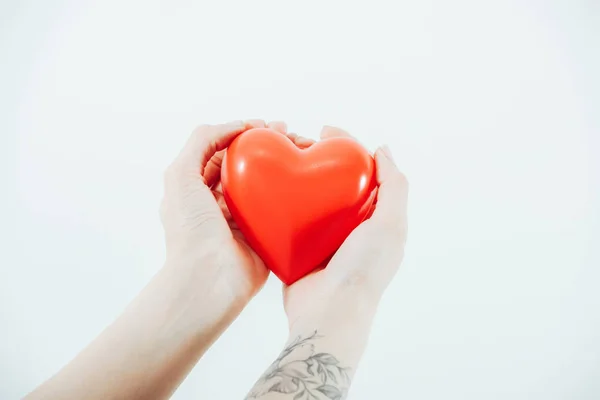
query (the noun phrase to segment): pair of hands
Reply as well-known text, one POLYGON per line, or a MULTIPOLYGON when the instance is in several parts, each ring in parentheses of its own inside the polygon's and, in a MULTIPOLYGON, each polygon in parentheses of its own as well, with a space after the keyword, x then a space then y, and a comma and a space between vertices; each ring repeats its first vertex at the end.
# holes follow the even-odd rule
MULTIPOLYGON (((236 136, 251 128, 268 127, 285 135, 300 148, 308 148, 315 142, 288 132, 285 123, 250 120, 218 125, 203 125, 195 130, 179 155, 165 173, 165 194, 161 208, 161 218, 166 232, 167 264, 185 264, 197 269, 196 276, 212 290, 226 296, 228 301, 244 306, 263 286, 269 273, 263 262, 250 247, 232 219, 224 200, 220 182, 220 168, 226 149, 236 136), (201 262, 207 259, 214 261, 209 263, 201 262)), ((403 256, 407 230, 406 210, 408 185, 406 179, 396 166, 388 147, 382 147, 375 152, 378 188, 375 209, 371 217, 354 230, 329 262, 326 268, 313 273, 284 289, 284 305, 291 329, 300 320, 314 318, 314 313, 322 309, 323 302, 337 295, 358 297, 368 304, 376 304, 401 263, 403 256)), ((325 127, 321 133, 321 139, 350 135, 339 128, 325 127)))
MULTIPOLYGON (((300 148, 310 147, 314 141, 288 133, 284 123, 275 122, 268 124, 257 120, 197 128, 165 176, 165 196, 160 210, 166 236, 167 257, 165 265, 114 322, 68 364, 26 397, 31 400, 52 398, 123 399, 167 399, 210 346, 266 282, 268 271, 262 261, 248 245, 232 219, 224 201, 220 185, 221 162, 227 147, 235 137, 248 129, 267 126, 285 135, 300 148)), ((395 166, 388 149, 384 148, 375 152, 378 185, 376 203, 371 217, 353 231, 326 266, 284 289, 284 305, 290 325, 290 341, 282 353, 253 388, 247 398, 298 399, 306 397, 340 399, 347 393, 349 382, 365 347, 371 322, 379 299, 401 262, 406 234, 407 181, 395 166), (322 369, 322 361, 344 372, 344 380, 330 381, 324 370, 314 372, 317 360, 322 369)), ((349 135, 342 130, 328 127, 321 132, 321 138, 349 135)))

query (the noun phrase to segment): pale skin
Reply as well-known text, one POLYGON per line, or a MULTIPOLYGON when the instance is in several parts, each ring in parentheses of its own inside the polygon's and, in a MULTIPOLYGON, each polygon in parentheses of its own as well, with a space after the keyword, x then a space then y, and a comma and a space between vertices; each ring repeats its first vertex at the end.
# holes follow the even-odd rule
MULTIPOLYGON (((313 141, 287 132, 285 123, 250 120, 197 128, 165 174, 165 193, 161 208, 167 252, 165 265, 119 317, 64 368, 29 394, 25 399, 167 399, 171 395, 206 351, 240 313, 266 282, 268 271, 261 260, 246 243, 227 210, 220 188, 220 166, 226 148, 236 136, 251 128, 268 126, 286 136, 301 148, 311 147, 313 141)), ((387 147, 375 151, 378 186, 376 205, 372 217, 355 229, 325 268, 309 275, 284 290, 284 307, 288 318, 290 337, 284 351, 252 389, 246 398, 267 400, 344 399, 365 347, 372 320, 382 295, 402 261, 407 229, 406 208, 408 187, 406 179, 398 170, 387 147)), ((350 135, 339 129, 325 126, 321 138, 350 135)))

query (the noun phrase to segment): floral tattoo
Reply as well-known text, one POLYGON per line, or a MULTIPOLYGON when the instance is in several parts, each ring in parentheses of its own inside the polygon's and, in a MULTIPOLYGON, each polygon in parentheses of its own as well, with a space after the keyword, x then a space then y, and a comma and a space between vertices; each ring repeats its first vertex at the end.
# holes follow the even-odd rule
POLYGON ((289 394, 291 400, 342 400, 346 398, 350 383, 349 368, 340 367, 339 362, 333 355, 326 353, 315 353, 313 341, 322 338, 316 332, 305 338, 298 336, 288 345, 262 376, 245 400, 254 400, 271 393, 289 394))

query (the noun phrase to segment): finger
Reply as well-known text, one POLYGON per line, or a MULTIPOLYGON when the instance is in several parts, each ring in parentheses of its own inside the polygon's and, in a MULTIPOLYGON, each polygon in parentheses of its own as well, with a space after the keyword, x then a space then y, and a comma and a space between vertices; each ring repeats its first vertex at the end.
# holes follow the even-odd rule
POLYGON ((322 139, 326 139, 336 137, 346 137, 354 139, 354 137, 344 130, 343 129, 331 126, 324 126, 320 134, 320 138, 322 139))
POLYGON ((295 133, 286 133, 286 136, 298 147, 302 149, 307 148, 313 145, 315 142, 314 140, 300 136, 299 136, 295 133))
POLYGON ((297 147, 301 148, 302 149, 307 148, 311 146, 316 143, 313 139, 307 138, 300 136, 298 136, 293 140, 297 147))
POLYGON ((372 216, 377 206, 377 188, 374 192, 375 195, 373 201, 365 219, 370 219, 372 216))
POLYGON ((264 120, 258 119, 249 119, 245 121, 250 127, 249 129, 256 128, 265 128, 266 126, 266 124, 264 120))
POLYGON ((285 122, 281 121, 273 121, 268 123, 267 127, 278 132, 285 134, 287 133, 287 125, 285 122))
MULTIPOLYGON (((219 181, 222 163, 225 152, 225 150, 222 150, 215 153, 213 157, 209 160, 205 167, 204 171, 203 176, 205 183, 208 187, 212 187, 219 181)), ((258 119, 252 119, 245 121, 247 129, 257 128, 261 128, 265 127, 265 121, 258 119)))
MULTIPOLYGON (((364 220, 366 220, 370 219, 374 212, 376 208, 377 202, 377 196, 378 188, 376 187, 370 194, 368 199, 365 203, 369 205, 364 220)), ((361 209, 361 212, 365 210, 361 209)))
POLYGON ((203 177, 205 167, 208 162, 217 152, 222 150, 228 146, 234 138, 252 126, 241 121, 235 121, 227 124, 215 125, 214 126, 206 125, 201 126, 194 130, 179 156, 177 161, 184 170, 196 174, 199 172, 203 177))
POLYGON ((213 195, 218 205, 222 212, 224 217, 230 224, 233 220, 232 216, 228 208, 223 194, 221 191, 217 191, 213 190, 213 195))
POLYGON ((377 182, 379 187, 377 194, 377 204, 371 219, 394 228, 402 228, 406 223, 408 184, 406 178, 398 169, 392 158, 391 152, 386 145, 375 152, 375 158, 377 170, 377 182))
POLYGON ((364 146, 364 145, 353 136, 346 131, 340 128, 329 126, 323 126, 320 136, 321 139, 338 138, 340 137, 345 138, 349 138, 364 146))
POLYGON ((220 178, 221 168, 225 151, 223 150, 218 152, 210 159, 205 167, 203 177, 206 185, 211 188, 219 182, 220 178))

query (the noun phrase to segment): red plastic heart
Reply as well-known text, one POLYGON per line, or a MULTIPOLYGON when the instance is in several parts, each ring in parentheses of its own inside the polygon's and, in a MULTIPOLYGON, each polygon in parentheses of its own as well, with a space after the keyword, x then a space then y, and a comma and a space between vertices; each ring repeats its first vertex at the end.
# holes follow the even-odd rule
POLYGON ((222 167, 221 176, 225 200, 234 220, 250 245, 265 263, 267 267, 285 283, 289 285, 306 275, 333 255, 346 238, 368 215, 374 198, 371 194, 376 186, 374 159, 356 140, 340 137, 325 139, 306 149, 300 149, 284 135, 269 129, 251 129, 237 137, 228 148, 222 167))

